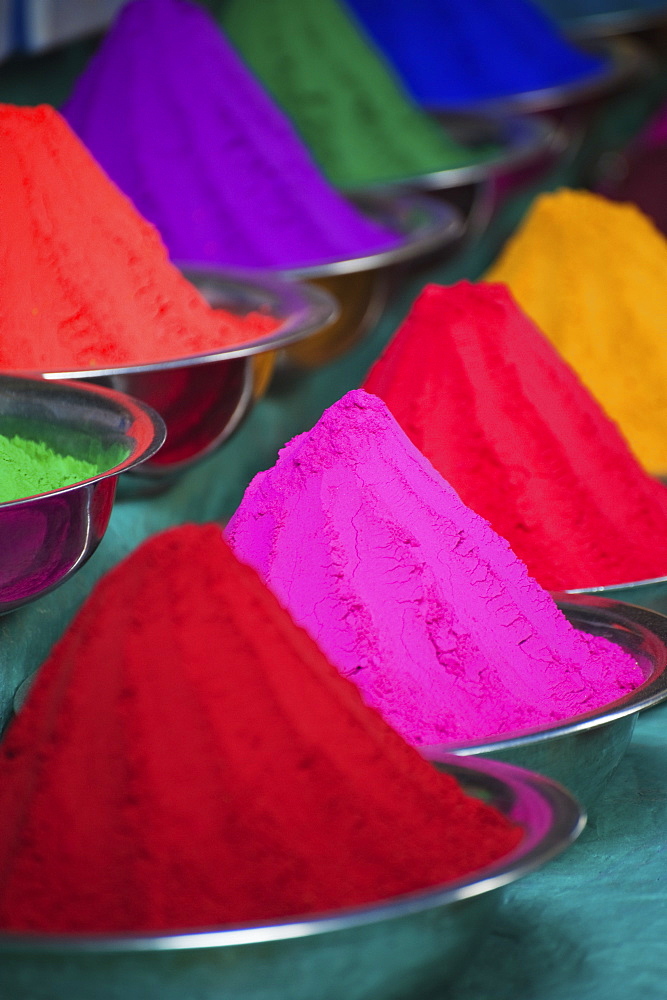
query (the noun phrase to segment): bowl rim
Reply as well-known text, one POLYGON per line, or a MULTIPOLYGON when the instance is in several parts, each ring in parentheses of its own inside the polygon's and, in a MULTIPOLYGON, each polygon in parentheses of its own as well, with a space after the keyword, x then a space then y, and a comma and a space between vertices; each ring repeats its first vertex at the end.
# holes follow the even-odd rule
POLYGON ((417 750, 429 760, 431 753, 445 751, 462 756, 502 752, 517 747, 523 747, 595 729, 654 706, 667 699, 667 617, 658 612, 625 602, 586 593, 557 592, 552 594, 557 606, 566 616, 587 617, 612 627, 610 638, 629 632, 660 650, 661 657, 643 683, 622 697, 598 708, 555 723, 551 726, 513 731, 480 739, 419 746, 417 750))
POLYGON ((558 20, 559 27, 566 32, 569 37, 576 41, 585 41, 622 34, 647 31, 662 25, 667 18, 667 3, 663 3, 656 7, 646 7, 628 6, 605 12, 584 14, 566 17, 558 20))
POLYGON ((429 113, 439 113, 446 110, 467 109, 471 111, 505 113, 531 113, 556 110, 597 98, 614 89, 621 86, 646 69, 651 64, 651 57, 636 41, 626 38, 610 37, 581 42, 578 47, 585 53, 604 57, 605 61, 602 67, 568 83, 507 95, 448 106, 424 106, 429 113))
POLYGON ((50 381, 31 374, 0 371, 0 394, 4 382, 13 382, 18 386, 22 382, 33 387, 31 392, 45 396, 70 395, 74 393, 83 399, 94 397, 106 400, 124 413, 128 425, 124 431, 129 453, 119 464, 83 480, 48 491, 13 500, 0 503, 0 513, 10 509, 79 490, 125 472, 141 464, 157 452, 166 439, 166 426, 160 415, 146 403, 118 390, 102 386, 67 380, 50 381))
POLYGON ((280 324, 272 333, 252 341, 192 355, 183 355, 160 361, 79 369, 53 369, 48 371, 31 369, 3 369, 8 374, 20 374, 36 376, 49 380, 86 379, 145 373, 247 357, 280 349, 306 337, 338 318, 339 306, 335 299, 324 289, 296 281, 281 272, 263 270, 220 267, 207 263, 179 262, 177 265, 187 279, 196 278, 219 283, 221 287, 236 288, 252 293, 265 293, 274 300, 275 308, 286 314, 280 324))
POLYGON ((661 576, 631 582, 579 588, 567 588, 562 591, 563 595, 590 594, 598 594, 603 595, 621 590, 626 590, 630 588, 636 588, 660 584, 667 583, 667 576, 661 576))
POLYGON ((293 279, 313 279, 375 270, 410 261, 453 243, 463 235, 465 227, 461 213, 452 205, 432 195, 402 187, 397 184, 346 192, 345 196, 364 214, 402 237, 399 244, 386 249, 347 259, 324 261, 281 269, 279 273, 293 279))
MULTIPOLYGON (((457 141, 466 142, 457 135, 462 129, 477 127, 486 130, 493 130, 497 136, 491 140, 500 147, 496 154, 486 159, 472 162, 468 164, 434 170, 423 174, 407 176, 392 183, 409 186, 419 191, 439 191, 479 183, 526 166, 541 156, 550 155, 556 156, 565 151, 569 140, 565 132, 555 121, 542 117, 517 114, 504 114, 491 110, 447 109, 431 112, 430 116, 447 129, 457 141)), ((387 182, 348 189, 348 194, 369 192, 389 188, 393 185, 387 182)))
POLYGON ((481 791, 506 817, 524 827, 525 835, 518 846, 495 862, 464 878, 394 897, 388 900, 322 913, 205 930, 125 934, 55 934, 0 931, 0 953, 60 954, 70 956, 78 954, 147 952, 244 946, 297 938, 313 937, 336 931, 351 929, 448 905, 500 888, 531 872, 566 849, 580 834, 586 823, 586 812, 571 793, 551 779, 515 766, 494 761, 462 759, 445 752, 438 755, 439 769, 456 778, 466 790, 481 791))

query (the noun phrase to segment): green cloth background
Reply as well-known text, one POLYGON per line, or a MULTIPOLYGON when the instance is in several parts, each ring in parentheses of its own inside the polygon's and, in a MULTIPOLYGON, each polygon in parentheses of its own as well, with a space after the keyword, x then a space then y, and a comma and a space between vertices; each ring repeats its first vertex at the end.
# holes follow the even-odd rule
MULTIPOLYGON (((630 750, 610 782, 579 842, 558 860, 509 888, 490 934, 471 967, 450 994, 460 1000, 658 1000, 667 996, 667 741, 667 706, 644 713, 638 722, 630 750)), ((8 718, 14 689, 40 664, 97 579, 146 537, 168 526, 186 521, 224 520, 234 511, 251 476, 274 462, 279 448, 293 435, 312 426, 325 407, 362 381, 369 367, 427 282, 451 283, 463 277, 475 279, 484 271, 527 208, 536 190, 585 184, 593 177, 600 153, 623 146, 667 94, 667 71, 657 70, 653 75, 597 111, 575 156, 569 155, 538 185, 506 201, 483 238, 448 260, 404 272, 383 318, 358 347, 336 363, 271 390, 223 449, 187 474, 167 494, 147 500, 117 501, 105 539, 89 562, 72 580, 47 597, 0 620, 0 724, 8 718)), ((61 102, 92 48, 86 43, 33 60, 17 59, 0 66, 0 100, 14 103, 61 102)))

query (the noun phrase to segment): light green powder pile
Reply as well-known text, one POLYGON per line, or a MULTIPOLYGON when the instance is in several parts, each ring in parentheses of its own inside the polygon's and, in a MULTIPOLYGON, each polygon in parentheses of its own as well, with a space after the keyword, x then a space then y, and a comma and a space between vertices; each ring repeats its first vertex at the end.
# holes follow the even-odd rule
POLYGON ((8 502, 43 493, 88 479, 105 470, 108 466, 102 466, 64 454, 60 454, 42 442, 26 439, 16 435, 10 438, 0 434, 0 503, 8 502))

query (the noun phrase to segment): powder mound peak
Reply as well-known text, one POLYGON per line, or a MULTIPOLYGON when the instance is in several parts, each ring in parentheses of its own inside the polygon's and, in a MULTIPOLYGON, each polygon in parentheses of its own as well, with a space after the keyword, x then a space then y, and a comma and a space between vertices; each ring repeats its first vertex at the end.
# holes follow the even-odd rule
POLYGON ((187 0, 135 0, 124 6, 78 81, 62 113, 107 172, 147 219, 157 226, 173 260, 215 263, 227 266, 285 268, 363 256, 395 246, 399 237, 365 218, 326 182, 290 123, 241 60, 206 10, 187 0))
POLYGON ((332 183, 347 188, 395 181, 484 160, 489 149, 466 149, 458 144, 416 106, 394 71, 347 8, 336 0, 319 0, 316 4, 295 0, 254 0, 252 6, 243 0, 229 0, 220 7, 220 19, 232 42, 288 114, 332 183))
POLYGON ((0 746, 0 927, 13 929, 75 932, 197 929, 318 912, 377 900, 454 879, 509 851, 521 835, 498 814, 464 795, 454 781, 431 767, 362 702, 356 689, 339 675, 308 636, 296 626, 252 570, 233 557, 217 525, 184 525, 149 539, 99 583, 42 668, 27 701, 0 746))
POLYGON ((466 741, 550 724, 612 701, 642 681, 638 666, 617 647, 575 631, 509 548, 486 521, 469 509, 410 441, 380 400, 360 390, 349 393, 327 410, 312 430, 294 439, 282 451, 274 467, 255 476, 226 531, 235 554, 254 567, 298 623, 311 634, 334 665, 357 684, 365 700, 413 745, 466 741))
POLYGON ((636 455, 650 473, 667 474, 667 353, 664 349, 664 318, 667 313, 667 240, 640 210, 629 204, 619 204, 590 192, 565 189, 538 197, 524 220, 486 276, 487 280, 506 283, 519 303, 578 374, 609 415, 618 424, 636 455))
POLYGON ((667 490, 644 472, 617 429, 568 365, 502 285, 461 283, 451 287, 429 286, 420 294, 399 331, 367 376, 364 388, 382 398, 413 443, 454 487, 464 502, 492 524, 542 585, 553 590, 626 583, 667 574, 667 490))
POLYGON ((273 318, 254 315, 252 324, 220 310, 212 310, 196 290, 169 261, 157 231, 143 219, 102 170, 59 114, 49 106, 30 108, 0 105, 0 181, 3 192, 3 214, 0 232, 0 281, 3 291, 0 306, 0 367, 6 370, 69 371, 150 363, 217 350, 268 334, 277 324, 273 318))
POLYGON ((429 0, 412 0, 408 5, 402 0, 347 0, 369 33, 396 67, 417 99, 428 107, 451 107, 565 85, 604 71, 605 61, 575 48, 559 31, 553 22, 533 3, 526 0, 429 0))

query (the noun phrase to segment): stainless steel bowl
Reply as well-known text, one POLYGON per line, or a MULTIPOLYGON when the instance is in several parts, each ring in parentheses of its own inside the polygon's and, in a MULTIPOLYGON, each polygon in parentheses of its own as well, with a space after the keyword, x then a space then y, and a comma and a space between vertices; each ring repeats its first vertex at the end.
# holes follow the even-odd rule
POLYGON ((622 601, 665 614, 667 614, 667 576, 630 583, 568 590, 566 594, 593 594, 613 600, 622 601))
POLYGON ((114 499, 118 475, 134 468, 153 457, 164 440, 165 428, 160 418, 148 406, 114 391, 74 382, 51 382, 38 378, 0 374, 0 433, 42 441, 56 450, 81 459, 91 458, 101 447, 109 455, 109 468, 86 481, 35 496, 0 504, 0 614, 8 612, 54 589, 74 574, 94 551, 106 531, 114 499))
POLYGON ((156 409, 167 426, 167 444, 137 470, 133 489, 124 481, 125 492, 145 493, 164 488, 175 476, 216 449, 228 439, 266 386, 276 351, 311 335, 337 316, 337 304, 326 292, 282 278, 274 273, 232 271, 183 265, 183 273, 200 291, 211 306, 242 315, 255 311, 267 312, 281 321, 274 333, 250 343, 197 355, 175 357, 163 362, 81 370, 39 372, 44 379, 86 379, 132 395, 156 409))
MULTIPOLYGON (((646 71, 651 61, 645 50, 628 38, 610 38, 585 44, 586 51, 605 58, 605 63, 599 71, 566 84, 480 101, 468 109, 484 113, 510 114, 554 111, 597 100, 625 86, 636 77, 646 71)), ((445 109, 429 109, 436 112, 445 109)))
POLYGON ((618 644, 636 657, 645 674, 645 682, 628 695, 608 705, 546 728, 504 734, 484 740, 419 748, 424 757, 434 761, 443 750, 461 756, 489 757, 538 771, 564 784, 589 808, 594 804, 629 745, 638 713, 667 699, 667 618, 647 609, 589 594, 554 594, 559 607, 574 626, 584 632, 602 636, 618 644))
POLYGON ((458 779, 466 790, 489 801, 525 830, 522 841, 511 854, 469 878, 372 905, 262 925, 250 925, 193 933, 88 937, 0 934, 0 995, 15 1000, 71 1000, 76 997, 103 1000, 127 1000, 127 996, 150 1000, 342 1000, 403 1000, 424 996, 447 985, 471 957, 495 910, 502 887, 544 864, 576 838, 585 823, 581 809, 569 793, 546 778, 497 763, 440 757, 438 766, 458 779))
POLYGON ((557 20, 563 30, 574 40, 584 41, 623 34, 643 32, 661 27, 667 23, 667 3, 646 6, 639 3, 631 4, 610 2, 608 11, 596 13, 582 13, 575 16, 564 17, 559 14, 557 6, 540 0, 540 5, 553 17, 557 20))
POLYGON ((393 188, 354 194, 349 197, 365 215, 401 236, 400 242, 393 248, 361 257, 322 262, 279 272, 288 277, 302 279, 332 294, 340 305, 340 317, 307 341, 293 345, 283 352, 283 367, 314 368, 325 364, 349 350, 380 317, 388 296, 392 269, 446 248, 452 249, 463 235, 464 227, 461 215, 457 209, 435 197, 415 192, 393 188))

